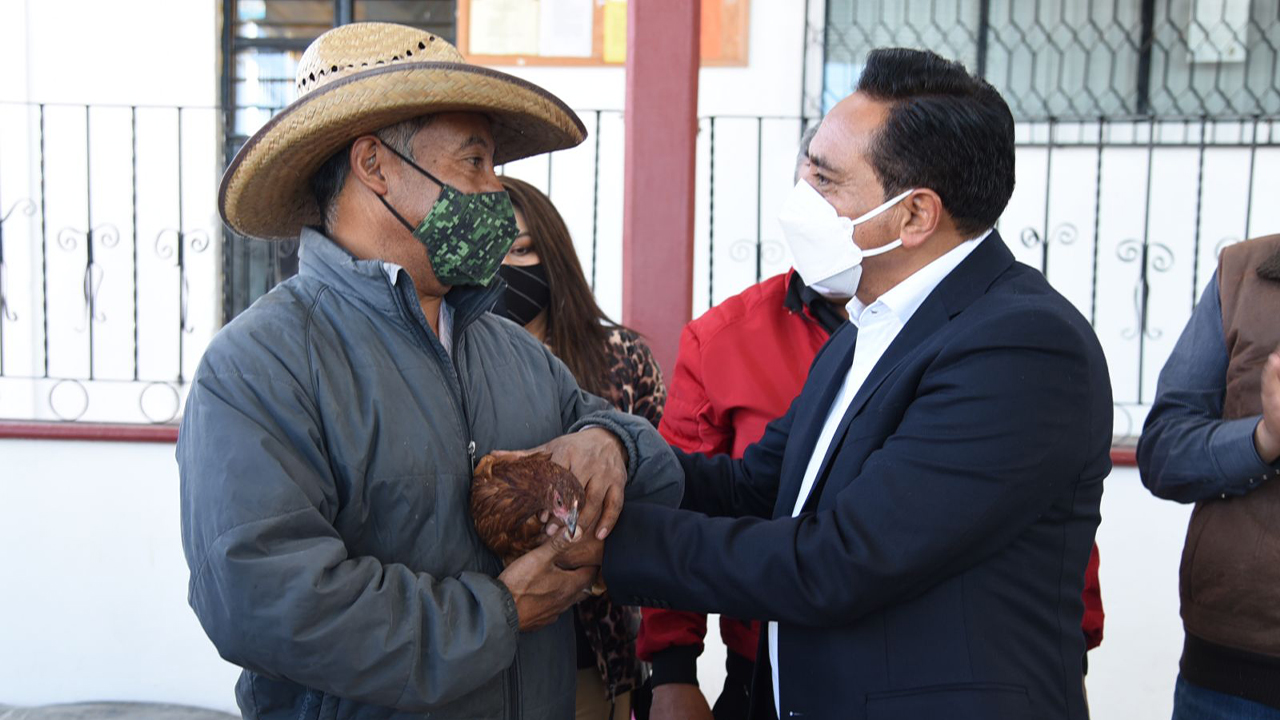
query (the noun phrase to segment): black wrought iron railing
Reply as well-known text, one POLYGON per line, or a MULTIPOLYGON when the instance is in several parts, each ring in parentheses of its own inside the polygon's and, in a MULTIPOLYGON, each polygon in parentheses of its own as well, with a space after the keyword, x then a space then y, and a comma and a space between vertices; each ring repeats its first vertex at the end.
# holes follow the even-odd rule
MULTIPOLYGON (((220 167, 216 109, 0 104, 0 418, 163 422, 176 417, 197 359, 215 330, 229 317, 296 269, 296 244, 233 239, 218 222, 214 202, 220 167)), ((1280 179, 1280 115, 1243 118, 1053 120, 1018 123, 1018 185, 998 229, 1019 258, 1038 269, 1093 322, 1108 354, 1118 408, 1117 435, 1136 435, 1154 391, 1156 376, 1226 244, 1280 229, 1280 208, 1266 194, 1280 179)), ((800 131, 811 118, 719 115, 700 119, 695 246, 695 315, 765 277, 788 270, 790 259, 774 217, 791 186, 800 131)), ((580 111, 591 137, 580 147, 501 168, 547 189, 566 219, 602 307, 615 316, 620 314, 623 122, 621 112, 580 111)))
MULTIPOLYGON (((1017 123, 1017 187, 997 228, 1020 261, 1037 268, 1091 321, 1107 351, 1116 401, 1116 435, 1136 437, 1154 396, 1158 373, 1216 267, 1221 248, 1248 237, 1280 231, 1280 207, 1269 201, 1268 189, 1280 178, 1280 115, 1257 115, 1243 118, 1049 120, 1017 123)), ((791 180, 789 162, 794 162, 795 143, 803 123, 796 118, 729 118, 721 116, 702 120, 704 142, 700 148, 696 297, 703 308, 719 302, 748 283, 786 270, 790 259, 774 218, 791 180)))
POLYGON ((218 270, 211 249, 218 235, 212 203, 218 169, 211 142, 217 119, 213 108, 0 103, 0 308, 0 418, 166 423, 178 414, 188 378, 216 325, 212 284, 218 270))

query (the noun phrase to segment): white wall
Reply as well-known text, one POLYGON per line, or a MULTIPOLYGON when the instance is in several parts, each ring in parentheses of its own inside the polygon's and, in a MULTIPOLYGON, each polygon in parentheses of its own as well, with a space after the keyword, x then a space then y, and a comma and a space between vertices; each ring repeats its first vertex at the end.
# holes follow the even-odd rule
MULTIPOLYGON (((181 703, 234 711, 233 685, 238 670, 219 658, 186 604, 187 570, 180 547, 177 474, 172 445, 0 440, 0 562, 5 582, 0 607, 0 704, 29 704, 99 700, 137 700, 181 703)), ((1182 635, 1177 609, 1177 569, 1189 508, 1150 497, 1132 468, 1121 468, 1107 481, 1098 540, 1101 551, 1101 584, 1107 617, 1104 644, 1090 655, 1089 691, 1093 717, 1105 720, 1162 720, 1169 717, 1182 635)), ((713 697, 723 683, 724 650, 712 618, 707 650, 698 664, 701 684, 713 697)))
POLYGON ((48 102, 183 105, 215 105, 219 70, 216 60, 218 48, 217 17, 219 3, 200 0, 131 0, 126 4, 97 2, 93 0, 6 0, 0 10, 0 34, 5 42, 6 82, 0 89, 0 99, 48 102))
POLYGON ((1100 584, 1105 614, 1104 641, 1089 654, 1088 694, 1093 718, 1097 720, 1166 720, 1171 716, 1174 684, 1183 640, 1178 597, 1178 569, 1191 506, 1160 500, 1151 495, 1141 483, 1136 468, 1117 468, 1107 481, 1102 502, 1102 520, 1096 539, 1100 554, 1100 584))
POLYGON ((173 444, 0 441, 0 564, 4 578, 0 609, 0 704, 24 705, 99 700, 155 701, 235 711, 233 688, 238 669, 220 659, 186 603, 188 576, 179 536, 179 489, 173 444))

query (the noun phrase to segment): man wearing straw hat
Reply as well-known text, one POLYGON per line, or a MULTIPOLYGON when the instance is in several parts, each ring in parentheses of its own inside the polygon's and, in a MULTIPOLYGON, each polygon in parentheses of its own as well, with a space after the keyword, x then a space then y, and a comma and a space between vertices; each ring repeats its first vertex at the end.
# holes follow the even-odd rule
POLYGON ((681 475, 671 452, 647 422, 611 411, 604 401, 580 391, 566 368, 521 328, 487 312, 502 289, 492 278, 517 232, 511 207, 493 165, 576 145, 586 136, 579 119, 555 97, 528 82, 465 63, 453 46, 423 30, 364 22, 332 30, 315 41, 300 60, 298 98, 249 140, 223 176, 218 207, 228 225, 244 235, 269 239, 300 236, 300 271, 225 327, 209 346, 191 388, 177 449, 182 481, 183 546, 191 572, 189 601, 221 656, 244 668, 236 690, 246 718, 569 718, 574 712, 574 644, 569 608, 593 579, 595 568, 574 568, 582 548, 560 537, 506 566, 480 543, 468 513, 470 479, 476 458, 491 451, 543 445, 586 485, 579 530, 601 539, 612 529, 624 499, 676 503, 681 475))

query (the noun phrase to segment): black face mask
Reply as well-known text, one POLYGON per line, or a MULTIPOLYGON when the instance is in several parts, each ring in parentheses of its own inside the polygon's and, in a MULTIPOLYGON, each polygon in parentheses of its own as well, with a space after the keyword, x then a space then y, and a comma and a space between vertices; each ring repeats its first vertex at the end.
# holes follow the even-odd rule
POLYGON ((492 312, 506 317, 523 326, 528 324, 547 307, 550 301, 550 290, 546 274, 545 265, 539 264, 526 266, 502 265, 498 274, 508 284, 502 296, 492 312))

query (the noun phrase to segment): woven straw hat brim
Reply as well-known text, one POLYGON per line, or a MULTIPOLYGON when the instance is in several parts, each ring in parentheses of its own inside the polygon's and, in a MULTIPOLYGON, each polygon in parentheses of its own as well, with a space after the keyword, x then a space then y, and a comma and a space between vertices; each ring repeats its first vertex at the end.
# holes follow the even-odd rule
POLYGON ((391 65, 359 72, 319 87, 284 108, 246 142, 224 173, 219 191, 219 211, 224 221, 239 234, 274 241, 297 237, 304 226, 320 224, 320 212, 310 190, 310 177, 331 156, 355 138, 421 115, 444 112, 477 112, 491 117, 496 165, 578 145, 586 138, 586 128, 576 114, 554 95, 527 81, 490 69, 462 63, 442 62, 420 62, 391 65))

